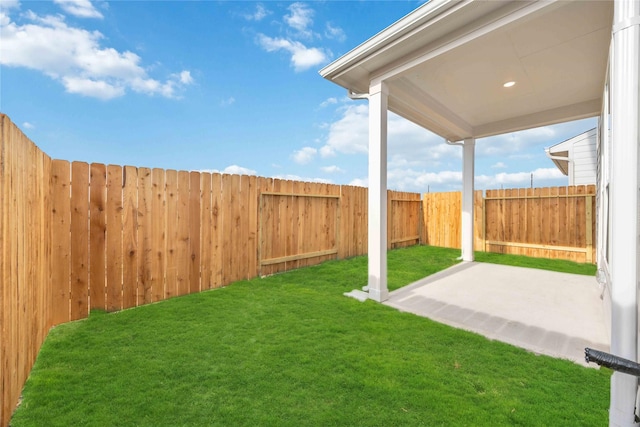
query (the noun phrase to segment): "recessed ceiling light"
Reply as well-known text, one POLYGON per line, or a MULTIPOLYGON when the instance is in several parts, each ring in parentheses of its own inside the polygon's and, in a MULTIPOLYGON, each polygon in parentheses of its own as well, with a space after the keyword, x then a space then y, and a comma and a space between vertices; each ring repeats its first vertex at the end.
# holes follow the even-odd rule
POLYGON ((503 87, 508 88, 513 86, 517 83, 514 81, 510 81, 505 83, 504 82, 503 87))

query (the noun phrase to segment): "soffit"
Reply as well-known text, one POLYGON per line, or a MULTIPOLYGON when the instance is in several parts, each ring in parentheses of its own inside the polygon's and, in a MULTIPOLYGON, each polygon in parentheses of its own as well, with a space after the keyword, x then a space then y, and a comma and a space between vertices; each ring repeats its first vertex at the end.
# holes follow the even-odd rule
POLYGON ((428 3, 356 49, 322 70, 321 75, 355 92, 366 92, 372 81, 379 80, 385 81, 389 90, 389 109, 406 118, 450 140, 458 140, 470 137, 481 137, 592 116, 599 114, 606 73, 612 21, 613 3, 608 1, 544 2, 486 2, 482 1, 452 2, 440 1, 432 5, 428 3), (516 81, 515 87, 503 88, 503 82, 516 81))

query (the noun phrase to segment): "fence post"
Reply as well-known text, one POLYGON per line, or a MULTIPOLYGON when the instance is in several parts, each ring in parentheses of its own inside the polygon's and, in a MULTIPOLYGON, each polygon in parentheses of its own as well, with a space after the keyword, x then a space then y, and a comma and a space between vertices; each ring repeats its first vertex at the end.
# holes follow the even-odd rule
POLYGON ((585 213, 586 222, 585 226, 586 250, 586 263, 593 263, 593 245, 592 232, 593 234, 592 225, 592 217, 593 213, 592 210, 593 196, 589 195, 585 195, 585 207, 586 215, 585 213))

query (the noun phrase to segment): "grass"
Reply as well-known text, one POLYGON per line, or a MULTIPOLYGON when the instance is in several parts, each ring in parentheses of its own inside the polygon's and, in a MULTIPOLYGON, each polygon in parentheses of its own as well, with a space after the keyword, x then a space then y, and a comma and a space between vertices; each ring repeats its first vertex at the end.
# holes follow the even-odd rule
MULTIPOLYGON (((320 265, 262 279, 239 282, 225 288, 182 297, 113 314, 94 312, 88 319, 59 326, 51 330, 23 392, 23 400, 10 423, 14 426, 309 426, 568 425, 605 425, 608 417, 609 372, 532 354, 520 349, 368 301, 362 304, 341 294, 366 283, 366 258, 361 257, 320 265)), ((389 282, 399 286, 454 263, 459 251, 425 247, 415 247, 389 252, 389 282)))
POLYGON ((595 264, 589 264, 577 263, 569 261, 556 259, 531 258, 525 256, 504 254, 484 252, 474 252, 475 261, 482 262, 491 263, 515 266, 542 269, 560 272, 595 276, 597 268, 595 264))

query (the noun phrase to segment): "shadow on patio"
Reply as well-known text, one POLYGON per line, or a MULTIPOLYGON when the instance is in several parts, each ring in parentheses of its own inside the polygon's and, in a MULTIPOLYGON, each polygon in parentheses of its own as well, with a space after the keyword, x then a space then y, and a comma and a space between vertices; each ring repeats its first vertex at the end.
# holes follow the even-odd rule
POLYGON ((481 334, 489 338, 511 344, 537 353, 570 360, 585 366, 584 348, 588 347, 609 352, 610 340, 605 325, 603 305, 597 283, 594 277, 526 268, 472 262, 459 264, 390 293, 389 299, 383 304, 408 312, 423 316, 439 322, 481 334))

